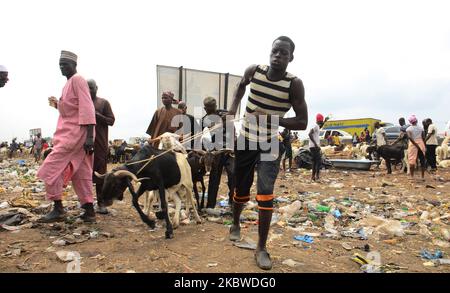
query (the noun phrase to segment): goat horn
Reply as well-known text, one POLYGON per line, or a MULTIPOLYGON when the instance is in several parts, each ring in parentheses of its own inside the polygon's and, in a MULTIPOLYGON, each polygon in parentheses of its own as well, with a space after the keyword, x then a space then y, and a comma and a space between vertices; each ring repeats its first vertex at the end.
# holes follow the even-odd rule
POLYGON ((139 182, 146 180, 150 180, 152 178, 148 177, 144 177, 140 178, 134 181, 139 182))
POLYGON ((134 181, 138 181, 138 179, 135 174, 134 174, 131 172, 127 170, 119 170, 115 172, 114 171, 113 175, 119 177, 129 176, 134 181))
POLYGON ((231 149, 223 149, 216 151, 212 151, 212 154, 215 155, 221 154, 224 153, 226 154, 233 153, 233 150, 231 149))
POLYGON ((94 172, 96 176, 96 177, 101 178, 107 177, 106 176, 106 172, 105 174, 101 174, 96 171, 94 172))
POLYGON ((206 151, 202 150, 192 150, 192 152, 198 153, 202 155, 205 155, 206 153, 206 151))

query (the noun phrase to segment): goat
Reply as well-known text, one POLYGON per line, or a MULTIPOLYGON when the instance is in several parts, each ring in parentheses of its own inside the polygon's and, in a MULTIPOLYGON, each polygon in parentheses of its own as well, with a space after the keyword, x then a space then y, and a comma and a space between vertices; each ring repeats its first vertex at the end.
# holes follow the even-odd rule
MULTIPOLYGON (((175 212, 172 223, 174 229, 178 227, 180 222, 181 208, 182 202, 185 202, 186 210, 189 216, 189 208, 192 204, 194 211, 194 216, 196 219, 197 223, 202 223, 195 208, 194 199, 192 193, 192 188, 188 190, 190 184, 187 181, 186 189, 182 189, 175 192, 170 191, 166 193, 166 201, 174 201, 175 205, 175 212)), ((144 213, 145 213, 149 216, 152 207, 155 200, 158 200, 158 196, 159 194, 157 190, 151 192, 147 191, 145 195, 144 213)), ((192 169, 187 163, 185 156, 179 153, 175 153, 177 160, 181 172, 188 173, 187 169, 192 169)), ((157 212, 156 217, 163 220, 164 214, 160 212, 157 212)))
POLYGON ((450 138, 450 136, 446 136, 441 145, 436 148, 436 158, 438 163, 441 161, 446 160, 449 156, 449 149, 448 145, 450 138))
POLYGON ((450 166, 450 160, 442 160, 441 162, 440 160, 439 167, 444 168, 449 168, 450 166))
POLYGON ((378 147, 376 146, 369 146, 367 149, 368 153, 369 151, 369 156, 372 156, 372 153, 377 153, 378 157, 380 157, 384 159, 386 164, 387 170, 387 174, 391 174, 392 172, 391 164, 397 164, 401 163, 404 155, 404 149, 403 145, 399 144, 395 144, 393 145, 383 145, 378 147))
POLYGON ((191 166, 192 175, 194 186, 194 191, 197 202, 199 206, 199 210, 203 209, 204 205, 205 185, 204 187, 203 177, 211 172, 213 164, 217 164, 217 157, 222 154, 227 155, 234 158, 233 150, 229 149, 223 149, 219 150, 211 151, 197 150, 193 150, 189 153, 188 157, 188 161, 191 166), (200 182, 202 186, 202 198, 200 203, 197 187, 197 182, 200 182))
MULTIPOLYGON (((203 209, 204 205, 205 191, 206 190, 204 182, 204 177, 207 171, 206 172, 205 160, 205 156, 201 152, 195 151, 191 151, 188 155, 188 162, 191 168, 192 179, 193 185, 194 194, 196 199, 199 210, 203 209), (202 197, 200 202, 198 190, 197 185, 198 182, 200 182, 202 189, 202 197)), ((210 171, 210 166, 209 169, 210 171)))
POLYGON ((166 230, 165 234, 166 238, 173 238, 173 227, 168 215, 167 200, 173 195, 177 193, 179 197, 185 196, 188 201, 191 200, 197 222, 201 222, 194 203, 192 193, 192 183, 191 172, 186 159, 185 155, 158 150, 149 145, 144 145, 129 162, 103 175, 96 173, 97 177, 104 178, 104 183, 102 191, 99 197, 107 207, 111 205, 115 199, 122 200, 124 191, 128 188, 132 196, 132 203, 139 214, 141 219, 151 228, 155 228, 155 221, 151 219, 144 213, 139 205, 139 198, 145 191, 157 191, 161 204, 162 213, 166 223, 166 230), (130 181, 141 182, 136 192, 130 181), (139 161, 154 158, 149 162, 141 162, 139 161))
MULTIPOLYGON (((179 141, 180 137, 178 134, 166 132, 154 139, 159 142, 158 148, 162 150, 182 153, 187 154, 185 147, 179 141)), ((198 192, 196 182, 201 181, 203 189, 203 198, 205 190, 203 179, 203 175, 200 174, 201 170, 199 170, 200 165, 193 160, 188 157, 188 163, 190 167, 191 171, 193 186, 198 205, 198 209, 201 209, 199 202, 198 192)), ((175 193, 172 198, 168 198, 168 200, 174 200, 176 208, 174 219, 174 229, 178 226, 180 215, 181 207, 181 203, 182 199, 177 196, 175 193)), ((144 210, 148 216, 149 215, 151 206, 154 198, 152 194, 147 193, 145 196, 145 201, 144 210)), ((160 216, 157 212, 157 217, 160 216)), ((178 155, 177 158, 178 161, 178 155)))
POLYGON ((327 156, 334 154, 335 150, 335 147, 333 146, 323 146, 325 147, 321 147, 321 152, 325 154, 327 156))
POLYGON ((171 150, 180 152, 184 154, 187 154, 185 147, 181 144, 180 140, 179 142, 180 137, 178 134, 167 132, 166 132, 164 133, 158 137, 159 141, 159 145, 158 148, 164 150, 171 150))

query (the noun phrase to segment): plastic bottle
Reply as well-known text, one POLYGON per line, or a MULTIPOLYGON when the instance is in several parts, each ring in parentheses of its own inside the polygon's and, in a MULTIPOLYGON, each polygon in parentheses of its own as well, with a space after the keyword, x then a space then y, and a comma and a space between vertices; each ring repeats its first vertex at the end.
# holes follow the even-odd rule
POLYGON ((319 204, 316 206, 316 210, 319 212, 328 212, 326 213, 330 212, 330 207, 326 206, 324 206, 319 204))

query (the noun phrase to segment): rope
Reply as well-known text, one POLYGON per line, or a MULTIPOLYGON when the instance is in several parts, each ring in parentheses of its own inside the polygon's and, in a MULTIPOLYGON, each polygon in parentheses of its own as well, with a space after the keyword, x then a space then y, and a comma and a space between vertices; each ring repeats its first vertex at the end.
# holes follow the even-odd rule
MULTIPOLYGON (((152 155, 150 158, 125 164, 126 165, 133 165, 146 162, 143 167, 141 167, 137 173, 138 174, 153 160, 173 150, 173 148, 166 150, 161 153, 157 155, 152 155)), ((204 130, 201 131, 203 132, 200 132, 182 141, 181 144, 184 144, 193 140, 203 135, 204 130)), ((217 124, 209 129, 209 131, 212 131, 217 129, 223 126, 223 124, 217 124)), ((238 118, 230 121, 231 122, 236 122, 241 120, 245 118, 238 118)), ((153 140, 156 141, 162 136, 158 136, 158 137, 153 140)))

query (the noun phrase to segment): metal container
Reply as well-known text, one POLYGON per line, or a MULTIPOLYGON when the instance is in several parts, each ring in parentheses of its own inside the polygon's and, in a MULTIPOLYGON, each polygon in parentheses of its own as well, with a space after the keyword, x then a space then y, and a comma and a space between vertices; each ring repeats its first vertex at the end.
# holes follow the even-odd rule
POLYGON ((329 161, 332 163, 333 167, 338 168, 351 169, 364 170, 366 171, 370 169, 372 163, 377 163, 377 161, 369 160, 363 159, 365 160, 361 160, 341 159, 330 159, 329 161))

